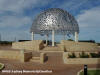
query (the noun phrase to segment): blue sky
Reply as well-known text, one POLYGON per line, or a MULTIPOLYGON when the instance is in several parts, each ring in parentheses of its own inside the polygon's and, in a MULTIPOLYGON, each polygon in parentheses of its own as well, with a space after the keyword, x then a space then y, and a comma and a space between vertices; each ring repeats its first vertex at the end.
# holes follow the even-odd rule
MULTIPOLYGON (((100 0, 0 0, 0 33, 2 36, 2 40, 12 40, 12 42, 15 38, 16 36, 17 40, 22 39, 30 39, 31 37, 30 32, 30 28, 32 24, 34 17, 42 11, 45 10, 49 8, 61 8, 67 11, 73 15, 76 19, 78 22, 80 28, 79 39, 82 40, 96 40, 96 42, 100 42, 100 0)), ((60 40, 63 38, 60 36, 56 36, 57 39, 55 40, 60 40)), ((36 40, 37 39, 40 39, 40 37, 39 35, 35 35, 36 40)), ((41 37, 42 40, 45 37, 41 37)))

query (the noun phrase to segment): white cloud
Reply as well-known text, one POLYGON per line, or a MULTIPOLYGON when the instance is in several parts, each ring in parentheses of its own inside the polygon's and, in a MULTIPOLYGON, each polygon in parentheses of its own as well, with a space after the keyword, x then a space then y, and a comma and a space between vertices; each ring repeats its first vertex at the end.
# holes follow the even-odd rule
POLYGON ((7 11, 15 12, 16 13, 23 12, 23 10, 29 8, 30 9, 31 8, 40 7, 49 3, 49 1, 47 0, 0 0, 0 11, 4 12, 7 11))
MULTIPOLYGON (((0 0, 0 33, 1 33, 3 38, 1 39, 6 40, 13 40, 15 36, 16 37, 19 39, 30 39, 30 35, 29 30, 30 26, 32 23, 32 18, 31 16, 27 16, 23 13, 26 13, 23 11, 27 9, 31 9, 31 10, 37 7, 41 7, 46 5, 51 1, 49 0, 0 0), (25 29, 24 25, 27 25, 25 29), (9 16, 9 12, 11 13, 9 16), (12 28, 14 29, 11 29, 12 28)), ((34 11, 32 16, 33 16, 35 11, 34 11)))
POLYGON ((77 20, 80 28, 80 39, 81 39, 84 40, 82 39, 91 40, 95 40, 96 42, 100 42, 100 38, 99 40, 100 34, 99 36, 100 32, 100 7, 94 7, 94 8, 87 10, 82 11, 81 14, 80 14, 77 16, 76 17, 77 20))
POLYGON ((89 10, 86 10, 82 11, 82 13, 77 16, 77 20, 79 24, 80 27, 89 27, 87 28, 91 27, 90 28, 96 27, 96 28, 100 27, 100 7, 96 7, 89 10))
POLYGON ((79 7, 88 2, 88 0, 68 0, 70 1, 65 0, 65 2, 61 5, 59 7, 63 8, 67 9, 66 8, 70 11, 78 9, 79 7))
MULTIPOLYGON (((57 3, 52 5, 52 7, 57 7, 62 8, 68 11, 69 12, 70 12, 76 15, 75 13, 82 9, 87 8, 93 7, 91 6, 93 5, 89 2, 93 2, 89 0, 64 0, 64 2, 63 0, 61 4, 57 3)), ((97 2, 98 2, 98 1, 97 0, 97 2)))
MULTIPOLYGON (((0 27, 4 27, 9 26, 18 27, 24 25, 28 25, 32 23, 32 17, 30 16, 25 16, 24 14, 24 10, 27 9, 31 9, 32 11, 32 8, 39 7, 43 6, 49 3, 49 1, 47 0, 0 0, 0 27), (7 14, 4 13, 9 13, 9 12, 13 13, 11 15, 7 14)), ((33 14, 33 16, 35 12, 34 10, 33 14)))
POLYGON ((10 26, 14 27, 18 27, 23 25, 27 25, 31 24, 32 21, 30 17, 25 16, 21 17, 17 16, 2 16, 0 19, 0 27, 10 27, 10 26))

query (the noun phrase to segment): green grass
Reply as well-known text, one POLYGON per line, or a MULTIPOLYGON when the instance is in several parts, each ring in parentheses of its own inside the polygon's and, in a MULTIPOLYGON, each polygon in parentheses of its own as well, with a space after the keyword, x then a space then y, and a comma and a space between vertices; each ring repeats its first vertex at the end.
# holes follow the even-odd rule
MULTIPOLYGON (((100 70, 88 70, 88 75, 100 75, 100 70)), ((83 71, 82 73, 81 71, 80 75, 84 75, 83 71)))
POLYGON ((0 69, 2 67, 1 63, 0 65, 0 69))
POLYGON ((4 67, 4 66, 5 65, 0 63, 0 70, 4 67))

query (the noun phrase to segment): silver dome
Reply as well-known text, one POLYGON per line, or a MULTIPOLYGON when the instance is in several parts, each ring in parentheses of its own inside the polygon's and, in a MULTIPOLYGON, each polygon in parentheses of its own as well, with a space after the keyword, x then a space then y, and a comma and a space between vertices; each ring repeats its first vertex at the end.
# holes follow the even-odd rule
POLYGON ((78 32, 79 34, 79 27, 77 22, 73 16, 66 11, 59 8, 51 8, 42 12, 38 15, 37 16, 34 20, 31 28, 31 32, 34 32, 36 34, 43 34, 43 35, 47 34, 51 34, 51 31, 54 30, 55 30, 55 33, 60 34, 73 34, 73 36, 75 32, 78 32))

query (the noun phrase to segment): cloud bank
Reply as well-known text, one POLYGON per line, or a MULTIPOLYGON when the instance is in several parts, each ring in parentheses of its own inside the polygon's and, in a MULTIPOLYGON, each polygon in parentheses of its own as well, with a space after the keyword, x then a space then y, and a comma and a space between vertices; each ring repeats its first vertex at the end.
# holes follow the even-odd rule
POLYGON ((99 15, 100 11, 100 7, 95 7, 89 10, 85 10, 81 12, 82 13, 77 16, 77 20, 79 24, 80 28, 80 33, 81 37, 79 38, 83 38, 92 40, 96 40, 100 41, 99 39, 100 35, 99 36, 100 32, 100 13, 99 15))

